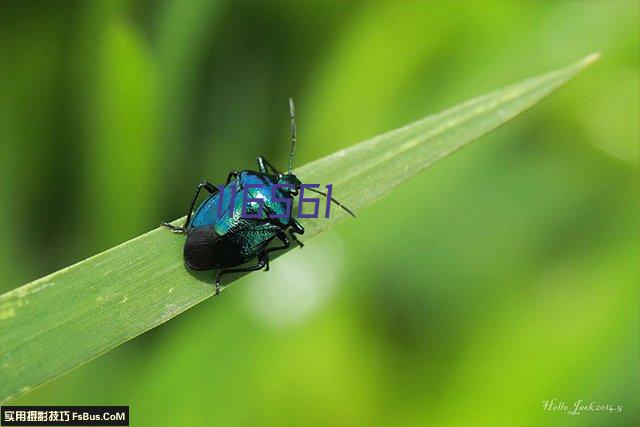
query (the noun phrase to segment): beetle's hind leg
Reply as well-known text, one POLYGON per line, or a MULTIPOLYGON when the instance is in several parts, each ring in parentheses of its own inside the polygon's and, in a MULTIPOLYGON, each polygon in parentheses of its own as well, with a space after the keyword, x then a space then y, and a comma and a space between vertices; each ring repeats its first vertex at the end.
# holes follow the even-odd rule
POLYGON ((219 295, 220 289, 220 282, 223 275, 233 273, 247 272, 259 270, 264 268, 267 272, 269 269, 269 253, 287 249, 291 246, 291 242, 284 232, 280 231, 276 236, 282 241, 283 245, 275 247, 268 248, 261 252, 258 257, 259 261, 255 266, 239 268, 223 269, 219 271, 216 277, 215 282, 216 295, 219 295))
POLYGON ((263 269, 268 263, 268 258, 265 250, 259 256, 259 261, 257 265, 249 267, 239 268, 223 269, 219 271, 216 277, 215 282, 215 294, 219 296, 220 288, 220 282, 223 275, 233 273, 248 272, 263 269))
POLYGON ((292 239, 298 244, 300 248, 304 247, 304 244, 297 238, 296 234, 298 234, 303 235, 305 231, 304 229, 296 220, 292 219, 290 226, 289 234, 292 239))

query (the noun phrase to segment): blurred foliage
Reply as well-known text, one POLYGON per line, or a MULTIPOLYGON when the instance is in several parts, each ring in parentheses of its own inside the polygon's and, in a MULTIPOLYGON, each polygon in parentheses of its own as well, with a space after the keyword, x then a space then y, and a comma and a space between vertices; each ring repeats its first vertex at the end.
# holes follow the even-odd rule
POLYGON ((294 2, 226 3, 189 1, 181 2, 2 3, 0 10, 0 285, 4 291, 89 256, 183 214, 195 185, 203 178, 219 183, 232 168, 251 168, 260 153, 277 165, 285 164, 287 153, 287 96, 294 96, 298 109, 298 165, 476 95, 600 51, 601 62, 526 115, 413 180, 370 209, 292 256, 276 261, 268 274, 253 274, 214 303, 206 303, 72 373, 10 403, 21 404, 130 404, 133 425, 339 424, 344 425, 632 425, 640 421, 638 370, 640 341, 638 247, 639 226, 640 2, 294 2), (579 399, 624 405, 623 414, 588 413, 577 416, 542 411, 542 401, 555 398, 572 403, 579 399))

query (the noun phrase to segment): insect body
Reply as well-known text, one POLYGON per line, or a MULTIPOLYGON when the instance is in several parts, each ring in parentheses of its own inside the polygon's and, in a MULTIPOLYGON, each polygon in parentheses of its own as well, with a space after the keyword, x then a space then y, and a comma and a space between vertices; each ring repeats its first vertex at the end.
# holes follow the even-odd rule
MULTIPOLYGON (((296 141, 295 116, 293 102, 290 98, 289 102, 291 122, 291 147, 289 159, 289 169, 287 173, 281 173, 262 157, 257 158, 259 172, 246 170, 229 172, 225 186, 217 187, 206 181, 199 183, 188 211, 186 220, 183 227, 177 227, 167 223, 162 223, 173 231, 187 236, 184 248, 184 259, 187 267, 194 270, 205 270, 220 269, 215 280, 216 294, 219 293, 221 278, 224 274, 264 269, 269 270, 269 253, 289 248, 292 240, 303 246, 295 234, 304 234, 304 229, 292 216, 293 198, 298 195, 301 184, 300 180, 292 173, 292 164, 296 141), (209 196, 193 211, 202 188, 209 192, 209 196), (254 258, 258 260, 257 264, 247 267, 238 267, 254 258), (278 239, 281 245, 268 247, 273 239, 278 239)), ((353 216, 352 212, 327 194, 312 188, 306 189, 323 195, 344 209, 353 216)))

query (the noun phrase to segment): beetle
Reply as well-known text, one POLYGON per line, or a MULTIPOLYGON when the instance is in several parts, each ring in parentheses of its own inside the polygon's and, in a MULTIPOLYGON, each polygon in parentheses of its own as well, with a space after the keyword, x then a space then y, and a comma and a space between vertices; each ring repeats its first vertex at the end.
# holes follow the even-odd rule
MULTIPOLYGON (((296 235, 302 235, 305 231, 301 224, 292 217, 292 202, 299 193, 302 183, 291 170, 296 146, 296 128, 294 103, 290 97, 289 102, 291 137, 288 172, 282 174, 261 155, 257 159, 259 171, 243 170, 229 172, 225 186, 217 187, 204 180, 198 185, 188 210, 184 225, 180 227, 167 223, 161 224, 175 233, 187 234, 183 252, 185 264, 191 270, 207 270, 220 269, 215 280, 215 293, 219 296, 221 279, 224 274, 269 269, 269 254, 290 248, 292 239, 303 248, 296 235), (200 193, 204 188, 209 194, 198 207, 194 209, 200 193), (245 267, 240 266, 255 258, 259 261, 256 265, 245 267), (270 242, 277 238, 281 246, 268 247, 270 242), (250 197, 235 197, 238 195, 249 195, 250 197)), ((313 188, 303 188, 322 195, 354 217, 353 212, 328 194, 313 188)))

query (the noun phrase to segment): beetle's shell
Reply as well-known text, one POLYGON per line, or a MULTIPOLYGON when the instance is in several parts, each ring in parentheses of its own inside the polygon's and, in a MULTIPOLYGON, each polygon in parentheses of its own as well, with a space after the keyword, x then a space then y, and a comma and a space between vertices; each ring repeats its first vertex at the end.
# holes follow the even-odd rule
MULTIPOLYGON (((284 214, 286 210, 286 203, 273 201, 270 187, 278 182, 276 177, 251 171, 241 171, 237 178, 229 182, 222 191, 205 199, 195 212, 187 228, 187 238, 184 249, 184 257, 187 267, 196 270, 205 270, 234 267, 244 263, 257 256, 279 232, 288 226, 290 218, 268 218, 268 214, 284 214), (264 207, 261 218, 241 218, 243 201, 247 213, 257 213, 257 204, 243 200, 243 189, 248 184, 261 184, 265 188, 249 188, 247 192, 249 198, 260 198, 264 200, 264 207), (230 206, 233 187, 236 191, 235 204, 230 206), (223 208, 221 214, 217 211, 220 203, 223 208)), ((278 198, 294 198, 279 190, 275 193, 278 198)))

